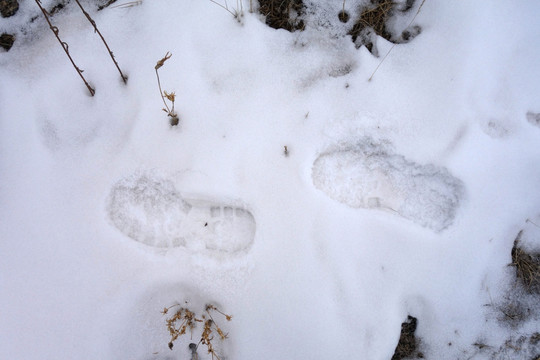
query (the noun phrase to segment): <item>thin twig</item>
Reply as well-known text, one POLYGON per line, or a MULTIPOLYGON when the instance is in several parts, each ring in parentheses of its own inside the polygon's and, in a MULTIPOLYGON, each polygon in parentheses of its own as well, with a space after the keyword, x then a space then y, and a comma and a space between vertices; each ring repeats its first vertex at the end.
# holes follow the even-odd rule
POLYGON ((51 30, 55 35, 65 52, 72 64, 90 92, 91 96, 95 96, 95 89, 91 87, 82 74, 83 70, 79 69, 70 55, 69 51, 69 47, 67 43, 62 41, 59 36, 59 31, 57 27, 52 25, 49 19, 47 11, 41 6, 40 0, 35 0, 38 6, 41 10, 51 30))
POLYGON ((164 62, 172 56, 173 55, 168 52, 167 52, 164 58, 163 58, 159 61, 155 67, 156 74, 161 97, 164 104, 166 108, 168 113, 171 114, 171 111, 164 99, 163 92, 161 87, 159 75, 158 70, 162 65, 163 67, 164 62))
POLYGON ((108 51, 115 65, 119 72, 124 83, 125 84, 127 84, 127 78, 122 72, 113 54, 100 31, 99 31, 95 22, 91 17, 88 12, 85 11, 85 10, 80 3, 79 0, 75 0, 75 1, 78 5, 83 13, 94 28, 95 32, 99 35, 108 51))
POLYGON ((225 0, 225 6, 213 0, 209 0, 213 3, 221 7, 227 11, 235 17, 237 17, 237 14, 236 14, 229 9, 227 4, 225 0))
POLYGON ((114 6, 113 6, 108 7, 112 9, 115 8, 127 8, 136 6, 142 4, 142 0, 137 0, 139 1, 133 1, 116 5, 114 6))
POLYGON ((540 228, 540 226, 534 222, 529 219, 527 219, 526 222, 530 222, 531 223, 535 226, 539 228, 540 228))
MULTIPOLYGON (((393 49, 396 45, 396 43, 394 43, 380 62, 377 66, 368 80, 369 81, 371 81, 373 77, 379 68, 393 49)), ((426 0, 423 0, 418 9, 416 13, 409 23, 407 27, 408 28, 410 27, 419 13, 426 0)))

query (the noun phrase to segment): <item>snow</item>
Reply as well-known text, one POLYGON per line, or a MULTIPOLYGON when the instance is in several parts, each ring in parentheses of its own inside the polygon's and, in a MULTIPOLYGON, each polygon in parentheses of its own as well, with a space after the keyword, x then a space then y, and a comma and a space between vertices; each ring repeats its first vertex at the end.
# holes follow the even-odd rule
MULTIPOLYGON (((139 6, 99 10, 90 2, 84 2, 129 79, 125 86, 101 42, 74 3, 52 18, 74 59, 97 93, 91 98, 33 2, 21 2, 19 14, 0 23, 0 30, 18 34, 12 50, 0 55, 0 359, 189 359, 188 338, 181 339, 171 352, 162 309, 180 302, 201 313, 207 303, 216 304, 234 319, 222 324, 231 337, 215 346, 226 359, 391 359, 400 335, 400 326, 409 314, 419 319, 417 334, 427 359, 491 359, 494 352, 481 351, 472 344, 482 342, 497 350, 510 337, 538 332, 538 316, 514 328, 497 320, 496 308, 511 285, 510 252, 517 233, 523 228, 526 249, 539 250, 540 225, 540 129, 538 125, 540 74, 540 28, 536 27, 539 3, 468 3, 426 0, 414 22, 423 31, 409 43, 395 46, 379 37, 376 45, 381 55, 391 52, 371 81, 367 81, 381 61, 364 48, 356 49, 336 15, 343 3, 313 0, 303 33, 271 29, 245 0, 240 21, 211 1, 144 0, 139 6), (154 67, 169 50, 173 55, 159 71, 163 90, 175 92, 180 125, 172 128, 162 108, 154 67)), ((393 26, 407 26, 420 2, 393 26)), ((352 13, 359 1, 347 1, 347 11, 352 13)), ((201 349, 200 359, 211 358, 201 349)))

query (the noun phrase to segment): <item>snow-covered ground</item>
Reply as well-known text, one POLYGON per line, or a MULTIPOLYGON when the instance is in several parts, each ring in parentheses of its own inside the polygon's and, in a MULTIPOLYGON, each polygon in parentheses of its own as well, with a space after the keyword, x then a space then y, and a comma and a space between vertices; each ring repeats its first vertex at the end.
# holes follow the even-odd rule
MULTIPOLYGON (((0 32, 16 33, 16 41, 10 52, 0 51, 0 359, 189 359, 189 335, 182 336, 171 351, 162 308, 179 303, 199 313, 211 302, 234 318, 220 323, 230 339, 213 341, 222 359, 391 359, 408 315, 418 318, 419 349, 426 359, 530 359, 540 351, 533 341, 516 344, 540 329, 538 297, 528 298, 531 316, 515 325, 500 320, 499 310, 515 283, 510 255, 516 234, 523 229, 526 247, 539 251, 540 219, 540 2, 469 2, 426 0, 414 21, 423 31, 407 44, 397 44, 369 82, 370 76, 393 44, 377 37, 378 58, 354 44, 337 15, 344 5, 339 0, 307 0, 306 31, 275 30, 244 0, 240 21, 215 3, 203 0, 145 0, 136 6, 98 10, 91 1, 84 2, 130 81, 124 85, 103 44, 74 2, 52 18, 74 59, 97 92, 92 98, 49 29, 35 1, 22 1, 17 15, 0 21, 0 32), (175 92, 180 125, 171 128, 160 97, 154 66, 169 50, 173 55, 159 70, 163 90, 175 92)), ((420 1, 393 25, 403 30, 418 10, 420 1)), ((353 15, 362 1, 346 1, 345 8, 353 15)), ((228 9, 241 11, 239 2, 231 2, 228 9)), ((211 358, 200 346, 199 359, 211 358)), ((47 9, 55 2, 42 0, 47 9)))

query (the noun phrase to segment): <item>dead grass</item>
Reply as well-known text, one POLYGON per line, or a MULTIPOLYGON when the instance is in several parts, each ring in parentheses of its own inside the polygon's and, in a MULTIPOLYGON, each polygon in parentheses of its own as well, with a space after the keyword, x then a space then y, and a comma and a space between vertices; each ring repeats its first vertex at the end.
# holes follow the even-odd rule
POLYGON ((360 14, 349 33, 357 47, 365 46, 373 55, 378 56, 374 43, 377 35, 394 44, 405 43, 409 41, 421 32, 421 28, 418 26, 410 27, 413 21, 425 1, 423 0, 416 14, 411 21, 408 28, 399 34, 393 34, 388 27, 388 23, 391 18, 400 14, 405 14, 413 8, 416 0, 407 0, 405 4, 389 0, 371 0, 370 4, 360 9, 360 14))
POLYGON ((7 51, 9 51, 13 45, 15 40, 15 39, 14 35, 9 34, 5 33, 2 33, 0 36, 0 47, 7 51))
POLYGON ((402 323, 401 327, 401 331, 400 338, 395 350, 394 354, 390 360, 398 360, 410 358, 414 357, 419 358, 423 358, 423 354, 418 352, 417 354, 418 342, 415 333, 417 326, 417 319, 409 315, 406 322, 402 323))
POLYGON ((497 307, 500 313, 498 320, 514 328, 518 327, 529 319, 534 315, 534 309, 531 308, 525 297, 528 295, 518 290, 514 290, 505 295, 503 300, 497 307))
MULTIPOLYGON (((197 326, 197 322, 203 324, 203 327, 198 344, 190 343, 189 348, 194 356, 196 355, 199 344, 205 345, 209 354, 211 355, 213 359, 221 360, 214 347, 214 333, 217 333, 219 339, 224 340, 228 338, 228 334, 224 332, 216 322, 211 313, 216 313, 222 316, 228 321, 232 321, 232 316, 224 313, 215 306, 208 303, 205 307, 205 313, 198 316, 189 309, 181 307, 170 317, 166 319, 166 323, 167 329, 171 337, 168 347, 172 350, 175 342, 181 336, 186 334, 188 329, 192 339, 194 330, 197 326)), ((170 309, 179 305, 177 304, 163 309, 162 314, 168 314, 170 309)))
MULTIPOLYGON (((372 5, 362 10, 360 16, 354 25, 350 32, 353 42, 367 30, 365 29, 372 29, 377 35, 389 40, 391 39, 391 35, 386 28, 386 24, 391 15, 393 14, 396 3, 392 1, 384 0, 376 0, 372 1, 372 5)), ((371 48, 367 46, 372 44, 364 44, 371 52, 371 48)))
POLYGON ((0 0, 0 13, 1 17, 6 18, 15 15, 19 8, 19 3, 15 0, 0 0))
POLYGON ((293 32, 297 30, 304 30, 305 26, 304 21, 300 19, 300 18, 304 11, 304 5, 302 0, 259 0, 259 13, 266 17, 266 24, 275 29, 284 29, 293 32))
POLYGON ((512 359, 535 360, 540 360, 540 351, 539 342, 540 334, 536 332, 529 335, 524 335, 516 333, 510 336, 499 346, 494 346, 486 345, 481 341, 473 344, 478 350, 478 352, 483 353, 491 359, 512 359))
POLYGON ((511 255, 512 261, 511 266, 515 267, 516 273, 516 277, 518 280, 524 287, 529 294, 540 294, 540 253, 527 253, 520 245, 520 240, 523 233, 522 229, 518 234, 514 241, 513 247, 511 251, 511 255))

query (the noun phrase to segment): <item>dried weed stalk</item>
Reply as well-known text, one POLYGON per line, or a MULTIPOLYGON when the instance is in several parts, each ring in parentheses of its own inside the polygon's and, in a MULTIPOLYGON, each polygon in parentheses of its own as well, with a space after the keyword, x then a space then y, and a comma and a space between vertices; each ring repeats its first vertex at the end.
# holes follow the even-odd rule
MULTIPOLYGON (((235 9, 231 10, 230 10, 226 1, 226 0, 225 1, 225 5, 223 5, 214 0, 209 0, 213 3, 217 5, 222 8, 228 12, 229 12, 240 24, 243 16, 243 7, 242 2, 241 0, 237 0, 237 5, 235 9)), ((250 9, 252 9, 252 5, 250 2, 250 9)))
POLYGON ((143 1, 141 0, 137 0, 139 1, 132 1, 125 3, 119 4, 114 6, 110 6, 111 10, 113 8, 130 8, 136 6, 141 5, 143 1))
MULTIPOLYGON (((214 339, 214 333, 218 334, 220 340, 224 340, 228 338, 228 334, 221 329, 214 319, 211 313, 215 312, 223 316, 228 321, 232 321, 232 316, 223 312, 213 305, 207 304, 205 307, 205 313, 198 317, 191 310, 182 307, 175 312, 171 317, 166 319, 167 328, 171 337, 168 347, 172 350, 175 341, 189 330, 191 338, 193 338, 193 331, 198 323, 204 324, 198 343, 189 345, 193 355, 196 355, 197 348, 201 344, 205 345, 209 354, 215 359, 220 360, 212 342, 214 339)), ((169 310, 174 307, 179 306, 179 304, 163 309, 162 314, 168 314, 169 310)))
POLYGON ((114 56, 101 32, 99 31, 95 22, 91 17, 88 12, 85 11, 85 10, 79 1, 80 0, 75 0, 75 1, 85 16, 92 25, 94 27, 94 31, 99 35, 111 57, 111 58, 119 72, 124 83, 125 85, 127 82, 127 78, 122 72, 114 56))
POLYGON ((170 118, 170 125, 174 126, 178 125, 179 119, 176 113, 174 108, 175 96, 174 92, 169 93, 162 90, 159 76, 158 69, 162 67, 167 60, 173 55, 167 52, 163 58, 157 62, 155 68, 157 80, 161 98, 165 106, 162 110, 167 113, 170 118), (165 99, 169 100, 171 103, 171 107, 168 106, 165 99))
POLYGON ((68 44, 60 39, 59 34, 59 29, 55 26, 53 26, 49 18, 49 14, 43 7, 40 0, 35 0, 36 3, 41 10, 51 30, 54 34, 58 40, 75 69, 83 81, 92 96, 95 94, 95 89, 91 87, 82 74, 84 71, 77 67, 69 52, 69 48, 68 44))

